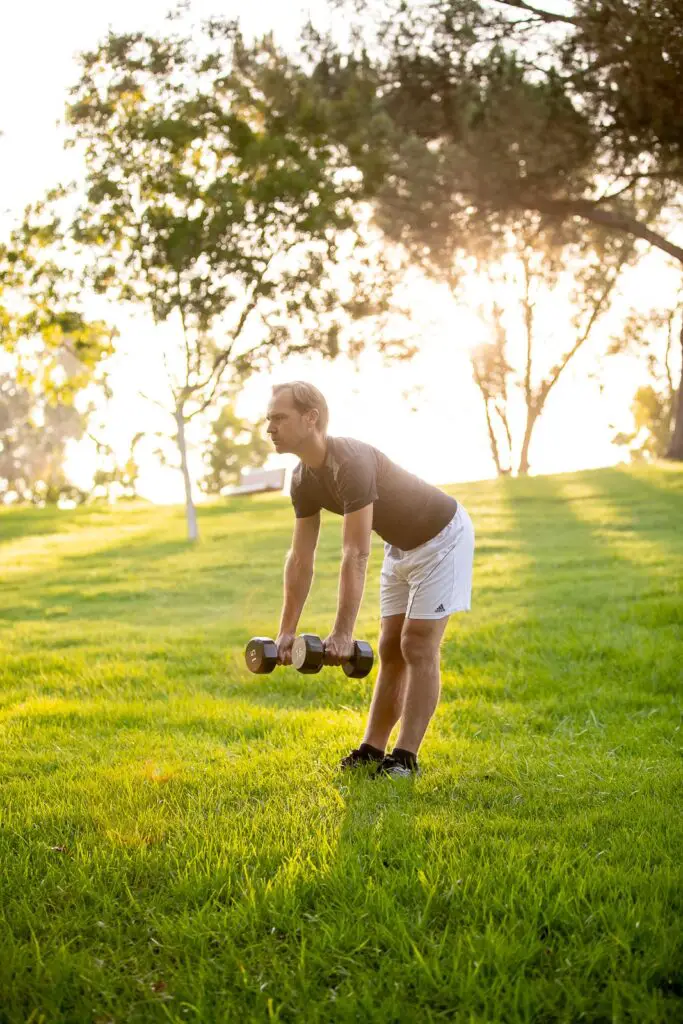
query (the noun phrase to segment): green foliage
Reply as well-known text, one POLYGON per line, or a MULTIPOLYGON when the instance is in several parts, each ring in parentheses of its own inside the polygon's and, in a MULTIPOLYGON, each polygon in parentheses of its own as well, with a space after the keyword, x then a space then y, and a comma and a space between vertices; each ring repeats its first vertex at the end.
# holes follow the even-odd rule
MULTIPOLYGON (((292 529, 291 504, 269 494, 199 507, 203 544, 187 545, 181 509, 142 506, 0 511, 3 586, 0 591, 0 773, 2 777, 0 983, 4 1020, 165 1022, 299 1021, 314 1024, 605 1022, 671 1023, 681 1019, 682 824, 677 808, 683 784, 680 693, 683 554, 683 472, 646 468, 459 485, 454 491, 471 513, 477 530, 473 611, 450 622, 442 647, 442 698, 420 753, 424 774, 413 783, 340 778, 333 767, 361 739, 375 677, 353 681, 331 667, 312 677, 283 667, 270 676, 253 677, 243 664, 246 639, 276 629, 281 599, 279 580, 292 529)), ((339 517, 324 517, 313 589, 301 626, 319 633, 330 625, 336 604, 341 533, 339 517)), ((358 634, 377 644, 382 546, 373 548, 358 634)))
POLYGON ((200 482, 201 489, 207 494, 218 495, 227 486, 239 483, 241 471, 248 468, 258 468, 263 466, 272 451, 272 445, 266 437, 264 420, 252 423, 237 417, 233 406, 230 402, 224 406, 212 424, 211 435, 204 456, 209 471, 200 482))
POLYGON ((634 431, 617 433, 614 443, 627 447, 634 461, 664 457, 670 454, 674 432, 676 397, 674 358, 675 348, 679 349, 679 361, 683 361, 683 295, 679 293, 677 307, 664 313, 658 310, 632 314, 628 319, 621 334, 614 338, 610 354, 617 355, 627 352, 634 352, 645 355, 648 374, 651 382, 638 388, 631 407, 634 423, 634 431))
MULTIPOLYGON (((310 33, 308 57, 317 65, 313 78, 332 104, 345 105, 350 97, 363 93, 364 109, 358 104, 353 128, 341 119, 332 123, 340 138, 364 139, 352 149, 359 169, 365 175, 365 154, 371 154, 366 181, 378 222, 387 237, 405 247, 411 262, 457 289, 469 256, 490 267, 505 254, 511 233, 528 237, 535 230, 548 274, 578 267, 576 337, 580 345, 607 301, 601 254, 620 249, 619 265, 637 256, 639 238, 683 261, 683 248, 667 234, 683 185, 683 109, 675 86, 683 70, 680 3, 673 0, 576 2, 559 14, 522 0, 483 3, 467 0, 368 3, 364 0, 340 0, 335 6, 357 15, 347 48, 310 33)), ((563 356, 534 391, 524 379, 528 434, 566 362, 563 356)), ((474 376, 501 399, 499 365, 494 349, 479 351, 474 376)), ((676 457, 683 458, 683 422, 673 436, 678 437, 676 457)), ((490 438, 495 409, 485 395, 490 438)), ((528 435, 522 445, 521 467, 528 466, 528 435)), ((502 464, 492 439, 496 464, 502 464)))
POLYGON ((294 352, 315 351, 332 360, 349 344, 358 353, 365 339, 357 327, 357 291, 373 296, 364 313, 386 313, 392 281, 379 278, 355 229, 357 206, 365 191, 359 175, 351 171, 345 150, 325 130, 324 110, 307 76, 266 37, 248 46, 234 23, 216 17, 184 35, 170 22, 164 34, 111 34, 96 50, 82 55, 80 80, 73 89, 67 110, 73 144, 84 157, 87 195, 74 216, 71 234, 83 253, 94 289, 115 301, 139 303, 158 323, 169 321, 178 326, 179 359, 167 352, 173 406, 171 410, 185 483, 190 536, 196 535, 185 435, 186 424, 224 400, 250 373, 294 352))
POLYGON ((667 454, 672 436, 673 406, 673 395, 669 392, 658 390, 652 385, 648 384, 638 388, 635 394, 631 409, 633 416, 635 428, 632 433, 620 433, 615 436, 614 443, 628 447, 633 460, 638 461, 650 458, 662 458, 667 454))
POLYGON ((171 32, 162 37, 143 34, 111 35, 97 50, 83 55, 81 79, 72 92, 68 113, 74 143, 84 155, 88 193, 74 220, 74 237, 92 257, 91 274, 95 288, 116 299, 144 303, 158 323, 177 316, 181 321, 188 362, 179 400, 195 407, 220 396, 215 389, 228 366, 233 376, 252 370, 276 351, 283 354, 313 346, 327 355, 336 356, 335 338, 343 305, 329 274, 337 261, 340 235, 354 225, 353 207, 361 192, 338 148, 319 129, 306 78, 267 37, 250 48, 232 23, 215 18, 190 38, 171 32), (248 321, 254 326, 243 343, 248 321))
POLYGON ((52 401, 70 402, 80 390, 101 379, 102 364, 112 353, 116 333, 103 322, 87 320, 82 308, 82 297, 77 275, 64 254, 63 227, 58 216, 43 203, 27 209, 23 222, 0 247, 0 350, 10 356, 20 383, 35 387, 52 401))
POLYGON ((672 395, 659 393, 649 384, 638 389, 634 397, 633 412, 637 432, 643 429, 647 431, 648 437, 642 450, 652 455, 661 457, 666 454, 671 435, 673 406, 672 395))
POLYGON ((677 0, 575 0, 575 25, 564 46, 563 64, 574 91, 582 96, 594 122, 602 126, 603 142, 609 149, 611 156, 631 171, 647 169, 683 183, 683 108, 680 102, 680 84, 683 79, 683 37, 681 33, 681 6, 677 0))
POLYGON ((58 211, 61 194, 56 192, 48 200, 27 209, 23 221, 0 247, 0 349, 7 372, 2 376, 0 402, 0 498, 48 505, 66 499, 81 501, 87 496, 68 480, 63 469, 67 444, 82 437, 90 410, 86 399, 97 390, 107 390, 106 359, 112 354, 116 332, 99 320, 89 320, 83 311, 83 297, 76 269, 66 250, 63 223, 58 211), (80 412, 73 404, 77 396, 82 398, 80 412))

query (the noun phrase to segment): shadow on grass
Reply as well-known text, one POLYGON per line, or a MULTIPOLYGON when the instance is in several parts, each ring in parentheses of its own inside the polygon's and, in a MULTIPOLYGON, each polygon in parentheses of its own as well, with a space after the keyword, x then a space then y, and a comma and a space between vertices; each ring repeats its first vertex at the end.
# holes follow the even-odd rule
MULTIPOLYGON (((137 625, 154 624, 175 608, 185 624, 206 620, 206 603, 229 603, 240 598, 240 586, 264 586, 273 579, 272 550, 258 533, 222 544, 220 538, 196 550, 185 538, 172 538, 149 543, 148 534, 131 542, 115 544, 92 553, 71 556, 68 561, 68 574, 62 574, 54 569, 18 577, 14 584, 12 598, 0 613, 0 617, 10 621, 33 620, 50 617, 56 613, 78 619, 127 621, 137 625)), ((9 584, 4 593, 11 594, 9 584)))
MULTIPOLYGON (((103 525, 112 525, 121 511, 108 505, 94 504, 73 509, 62 509, 52 506, 42 508, 22 507, 0 509, 0 546, 27 537, 53 535, 57 536, 68 532, 76 532, 80 529, 103 525)), ((126 514, 133 522, 137 516, 148 518, 152 506, 138 498, 135 503, 126 507, 126 514)))
MULTIPOLYGON (((595 605, 596 613, 609 613, 614 606, 631 598, 649 587, 652 578, 639 565, 624 558, 597 531, 595 526, 582 518, 576 511, 576 499, 567 498, 562 487, 562 477, 537 477, 532 481, 504 480, 501 493, 511 513, 511 530, 529 562, 524 574, 525 590, 529 598, 529 607, 538 612, 551 614, 565 608, 578 616, 582 608, 595 605)), ((615 492, 602 488, 593 493, 594 482, 587 473, 572 477, 591 491, 591 497, 597 497, 620 516, 628 502, 615 501, 615 492)), ((648 523, 636 519, 640 536, 649 537, 648 523)), ((631 491, 625 489, 623 493, 625 500, 631 491)), ((615 471, 615 478, 623 476, 615 471)))

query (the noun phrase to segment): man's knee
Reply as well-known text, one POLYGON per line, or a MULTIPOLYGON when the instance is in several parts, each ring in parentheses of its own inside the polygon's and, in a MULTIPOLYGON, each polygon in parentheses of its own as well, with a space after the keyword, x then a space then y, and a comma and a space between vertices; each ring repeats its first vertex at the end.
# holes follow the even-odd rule
POLYGON ((440 638, 430 634, 408 628, 401 635, 401 653, 404 660, 408 665, 433 661, 438 658, 440 642, 440 638))
POLYGON ((398 663, 403 661, 400 636, 396 638, 390 638, 380 639, 379 646, 379 656, 380 660, 383 664, 398 663))
POLYGON ((381 662, 385 664, 390 663, 399 663, 403 661, 403 657, 401 649, 401 628, 402 623, 383 627, 379 641, 379 657, 381 662))

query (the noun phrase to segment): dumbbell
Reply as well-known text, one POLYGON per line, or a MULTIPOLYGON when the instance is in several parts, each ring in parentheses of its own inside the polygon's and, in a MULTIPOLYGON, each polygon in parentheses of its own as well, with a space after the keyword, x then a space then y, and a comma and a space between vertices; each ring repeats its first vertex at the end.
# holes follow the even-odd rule
MULTIPOLYGON (((312 634, 303 634, 295 639, 292 648, 292 664, 303 674, 313 674, 319 672, 323 666, 325 653, 323 642, 319 636, 312 634)), ((353 678, 362 678, 368 675, 372 668, 374 659, 372 648, 366 641, 353 640, 354 652, 351 657, 342 662, 342 668, 347 676, 353 678)))
POLYGON ((265 637, 255 637, 249 640, 245 652, 246 664, 250 671, 256 674, 267 674, 272 672, 278 663, 277 645, 273 639, 265 637))
MULTIPOLYGON (((317 673, 324 665, 324 650, 321 638, 312 634, 303 634, 294 641, 292 649, 292 664, 303 674, 317 673)), ((246 664, 250 671, 256 674, 267 674, 272 672, 278 663, 277 644, 269 637, 254 637, 248 642, 245 652, 246 664)), ((358 678, 365 677, 372 669, 374 658, 371 646, 365 641, 354 641, 354 655, 341 665, 347 677, 358 678)))

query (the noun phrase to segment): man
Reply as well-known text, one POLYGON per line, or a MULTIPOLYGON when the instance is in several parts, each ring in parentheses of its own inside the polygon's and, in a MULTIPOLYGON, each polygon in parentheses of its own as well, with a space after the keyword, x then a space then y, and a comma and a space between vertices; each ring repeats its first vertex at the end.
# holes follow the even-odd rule
POLYGON ((326 664, 339 665, 352 654, 354 627, 361 602, 373 530, 386 542, 380 593, 381 625, 378 672, 363 743, 340 762, 343 768, 377 763, 377 774, 407 778, 418 771, 417 753, 440 696, 440 644, 450 613, 470 609, 474 532, 467 510, 453 498, 399 467, 376 449, 360 441, 327 435, 328 409, 323 395, 312 385, 297 381, 274 387, 267 413, 268 433, 277 451, 298 454, 300 461, 293 473, 291 493, 296 519, 284 574, 284 602, 277 642, 279 663, 291 665, 291 651, 299 619, 311 586, 322 507, 343 516, 343 542, 337 614, 332 630, 324 641, 326 664), (400 733, 391 755, 385 752, 389 736, 400 718, 400 733))

